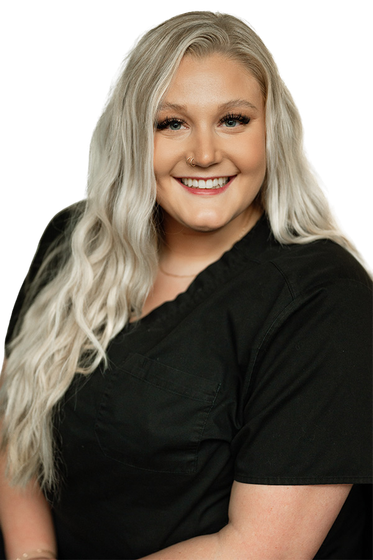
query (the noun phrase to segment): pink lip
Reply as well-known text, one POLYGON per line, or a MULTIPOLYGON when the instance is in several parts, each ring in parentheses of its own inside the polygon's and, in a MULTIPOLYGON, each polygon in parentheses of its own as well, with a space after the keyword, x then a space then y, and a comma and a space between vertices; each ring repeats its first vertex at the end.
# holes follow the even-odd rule
MULTIPOLYGON (((202 189, 185 186, 182 182, 180 178, 175 178, 180 185, 188 192, 193 195, 208 196, 217 195, 222 193, 226 191, 231 184, 234 179, 235 179, 236 175, 231 177, 229 181, 223 187, 212 189, 214 188, 208 189, 202 189)), ((219 178, 219 177, 193 177, 192 178, 197 180, 201 179, 205 180, 219 178)))
POLYGON ((209 176, 203 176, 185 175, 187 176, 175 177, 177 180, 181 180, 183 178, 189 178, 197 180, 211 180, 218 179, 222 177, 229 177, 229 175, 225 175, 209 176))

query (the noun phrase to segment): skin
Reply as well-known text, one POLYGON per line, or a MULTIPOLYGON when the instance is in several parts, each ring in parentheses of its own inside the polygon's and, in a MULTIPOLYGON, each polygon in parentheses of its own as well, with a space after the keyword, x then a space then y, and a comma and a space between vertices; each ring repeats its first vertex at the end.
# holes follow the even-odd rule
POLYGON ((150 560, 301 560, 312 560, 323 541, 336 516, 343 504, 350 489, 348 485, 286 486, 272 486, 245 484, 234 482, 232 489, 229 511, 229 523, 218 533, 194 538, 145 557, 150 560))
MULTIPOLYGON (((56 551, 56 542, 50 509, 36 481, 32 481, 24 490, 11 486, 5 476, 6 456, 2 453, 0 457, 0 522, 5 544, 7 558, 12 559, 19 557, 24 553, 38 549, 52 551, 56 551)), ((2 382, 6 366, 6 360, 4 360, 0 382, 2 382)), ((36 553, 33 558, 42 557, 36 553)))
POLYGON ((188 56, 183 59, 162 103, 163 108, 169 105, 180 105, 180 109, 166 108, 160 110, 157 117, 159 124, 166 119, 179 119, 167 127, 155 133, 154 167, 157 184, 158 201, 168 216, 168 228, 174 221, 183 226, 185 234, 193 234, 197 240, 202 232, 213 232, 219 230, 233 240, 253 213, 253 202, 263 182, 266 168, 265 135, 265 110, 259 84, 238 62, 224 60, 219 54, 200 60, 188 56), (229 188, 217 196, 210 196, 211 190, 200 191, 202 196, 194 196, 191 190, 183 188, 176 179, 182 177, 197 177, 203 178, 235 176, 229 188), (241 115, 251 120, 247 125, 233 118, 220 122, 229 115, 241 115), (193 168, 186 161, 187 156, 193 156, 197 165, 193 168), (242 100, 254 107, 247 106, 235 100, 242 100))
POLYGON ((226 59, 220 55, 213 55, 199 60, 190 56, 184 57, 163 99, 157 117, 162 129, 156 129, 154 147, 154 169, 157 182, 157 199, 164 211, 164 245, 160 257, 161 269, 143 309, 143 316, 166 301, 171 300, 184 291, 199 272, 215 261, 255 224, 263 211, 255 200, 263 182, 266 170, 266 149, 265 109, 259 84, 241 64, 226 59), (218 191, 205 190, 196 195, 193 191, 181 185, 180 178, 197 178, 233 177, 228 187, 218 191), (185 277, 179 278, 163 275, 162 270, 185 277), (192 168, 186 161, 189 156, 194 158, 196 166, 192 168), (233 117, 239 115, 250 122, 244 123, 233 117), (167 118, 170 122, 166 127, 162 124, 167 118))

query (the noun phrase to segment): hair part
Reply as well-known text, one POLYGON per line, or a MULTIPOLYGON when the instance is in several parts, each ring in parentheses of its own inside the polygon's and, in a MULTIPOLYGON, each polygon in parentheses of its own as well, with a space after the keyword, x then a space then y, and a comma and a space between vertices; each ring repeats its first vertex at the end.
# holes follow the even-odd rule
POLYGON ((47 257, 33 286, 34 299, 21 320, 17 335, 8 348, 10 354, 1 394, 1 412, 4 417, 2 445, 8 451, 8 475, 13 483, 23 485, 37 476, 43 487, 50 488, 57 483, 53 441, 53 417, 62 398, 76 373, 91 374, 102 361, 106 364, 106 350, 110 340, 120 332, 131 317, 140 315, 144 301, 153 283, 157 264, 157 249, 160 232, 155 216, 156 186, 153 167, 154 125, 159 105, 184 55, 200 57, 218 53, 243 64, 259 83, 266 106, 267 148, 267 171, 260 195, 260 201, 268 216, 275 238, 281 243, 305 243, 323 238, 330 238, 358 256, 355 250, 336 227, 325 198, 318 186, 303 152, 301 120, 292 98, 279 75, 271 54, 253 30, 239 19, 229 15, 207 12, 191 12, 173 17, 145 34, 130 54, 94 132, 91 144, 86 206, 74 219, 73 233, 47 257), (55 275, 46 282, 46 271, 58 254, 64 256, 55 275))

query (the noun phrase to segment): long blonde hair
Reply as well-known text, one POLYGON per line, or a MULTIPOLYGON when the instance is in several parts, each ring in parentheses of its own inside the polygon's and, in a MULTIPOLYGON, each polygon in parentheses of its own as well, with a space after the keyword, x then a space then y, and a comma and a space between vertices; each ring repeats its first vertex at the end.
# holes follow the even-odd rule
POLYGON ((1 394, 1 412, 4 417, 2 446, 7 448, 9 477, 14 484, 24 485, 35 476, 43 486, 50 489, 56 482, 52 429, 54 412, 76 373, 90 374, 106 357, 106 350, 110 340, 117 335, 132 316, 139 316, 145 299, 152 285, 157 264, 158 229, 154 217, 156 186, 153 169, 154 125, 158 106, 184 54, 200 57, 216 52, 243 63, 259 82, 266 104, 267 142, 267 173, 261 192, 261 202, 269 218, 274 236, 280 243, 305 243, 322 238, 332 239, 354 253, 353 248, 336 228, 327 203, 305 159, 302 144, 302 128, 299 114, 267 48, 251 28, 233 16, 208 12, 191 12, 174 17, 145 34, 130 54, 94 132, 91 145, 86 206, 72 220, 73 225, 60 243, 47 256, 31 288, 32 297, 18 325, 16 335, 8 348, 9 358, 1 394))

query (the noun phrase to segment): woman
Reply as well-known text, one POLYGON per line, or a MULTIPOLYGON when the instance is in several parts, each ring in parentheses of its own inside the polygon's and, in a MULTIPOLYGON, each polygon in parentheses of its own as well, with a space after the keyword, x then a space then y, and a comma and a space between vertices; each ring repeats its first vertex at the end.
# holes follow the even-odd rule
POLYGON ((250 28, 232 16, 193 11, 173 18, 146 34, 131 54, 92 138, 87 201, 56 215, 45 232, 14 311, 10 325, 1 401, 3 414, 3 474, 0 516, 8 558, 220 558, 224 559, 361 558, 364 522, 363 484, 371 483, 368 358, 370 281, 351 245, 338 231, 304 157, 300 118, 268 50, 250 28))

